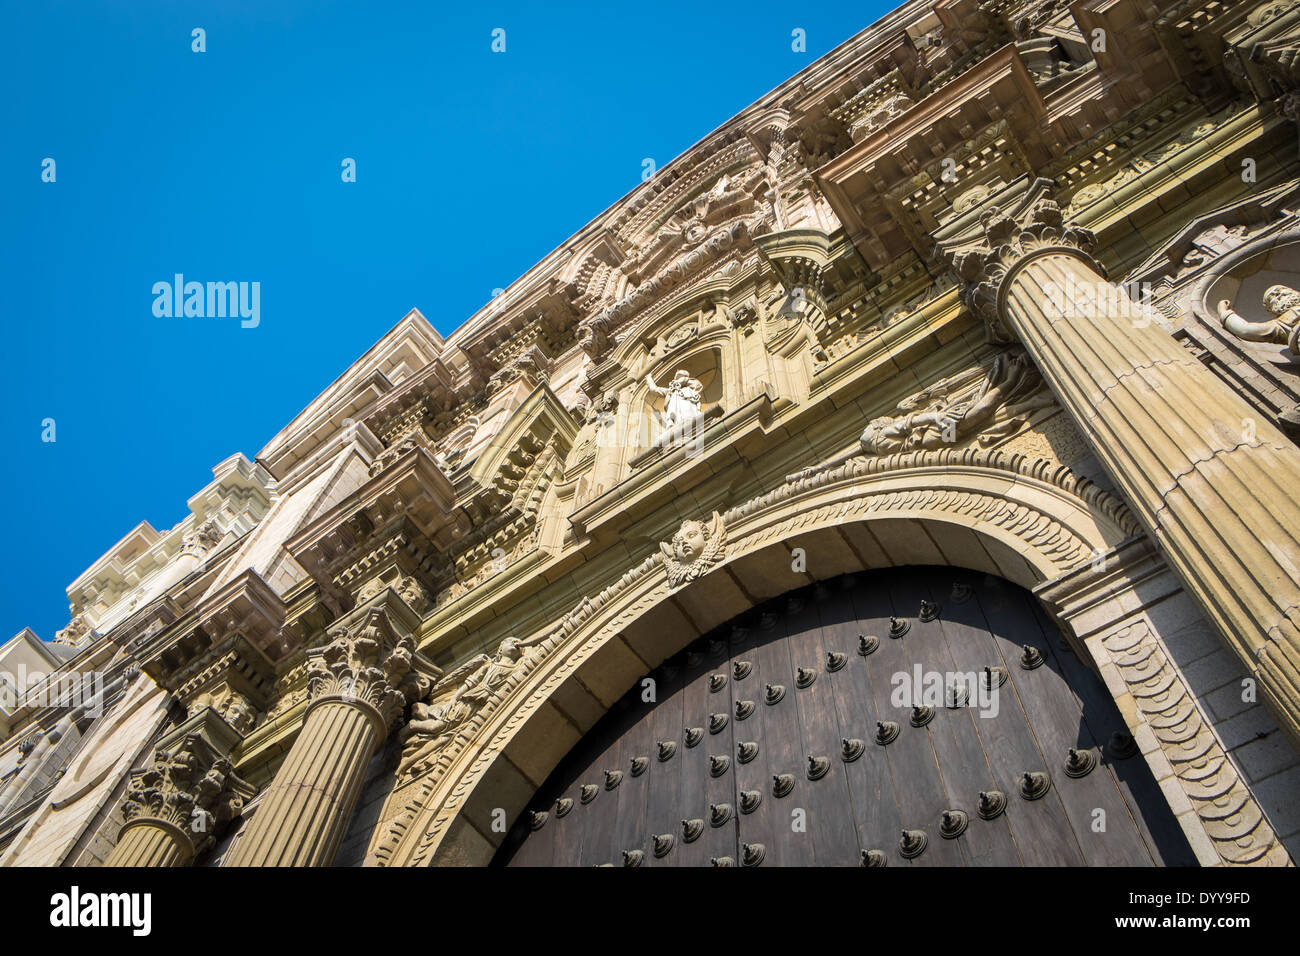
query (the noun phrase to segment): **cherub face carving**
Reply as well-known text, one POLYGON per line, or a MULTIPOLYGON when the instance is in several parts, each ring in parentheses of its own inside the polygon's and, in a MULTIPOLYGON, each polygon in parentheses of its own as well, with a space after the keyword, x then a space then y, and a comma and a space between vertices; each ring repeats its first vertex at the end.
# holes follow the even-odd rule
POLYGON ((707 533, 705 525, 701 522, 692 520, 685 521, 672 539, 673 555, 678 562, 684 564, 690 564, 702 556, 707 542, 707 533))

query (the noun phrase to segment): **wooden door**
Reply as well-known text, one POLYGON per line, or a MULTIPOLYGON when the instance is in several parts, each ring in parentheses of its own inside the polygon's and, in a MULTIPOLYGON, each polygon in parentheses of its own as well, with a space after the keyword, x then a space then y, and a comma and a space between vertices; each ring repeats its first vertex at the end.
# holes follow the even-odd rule
POLYGON ((508 835, 494 862, 501 865, 744 866, 1192 865, 1195 859, 1100 680, 1072 654, 1029 593, 1000 579, 947 568, 906 567, 851 575, 783 596, 700 639, 652 673, 653 695, 640 683, 564 759, 508 835))

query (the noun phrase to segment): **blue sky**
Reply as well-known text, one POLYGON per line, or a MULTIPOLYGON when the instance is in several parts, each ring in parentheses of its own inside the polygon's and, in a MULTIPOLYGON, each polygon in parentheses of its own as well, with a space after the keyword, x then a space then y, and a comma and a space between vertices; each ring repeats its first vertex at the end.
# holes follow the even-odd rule
POLYGON ((68 622, 65 586, 142 519, 163 530, 186 516, 186 499, 211 480, 211 467, 238 450, 250 456, 413 306, 445 334, 640 181, 643 158, 663 165, 751 102, 863 28, 894 4, 509 4, 238 2, 5 3, 0 48, 0 311, 5 333, 4 467, 0 472, 0 497, 9 507, 3 555, 0 642, 28 625, 46 640, 68 622), (177 273, 199 281, 260 281, 260 325, 243 329, 237 319, 155 318, 151 288, 177 273), (357 161, 357 182, 340 180, 344 157, 357 161), (807 53, 791 51, 793 29, 806 31, 807 53), (495 28, 506 30, 506 53, 490 51, 495 28), (206 31, 206 53, 192 52, 192 29, 206 31), (55 419, 55 443, 40 440, 46 418, 55 419), (55 182, 42 182, 42 162, 54 158, 55 182))

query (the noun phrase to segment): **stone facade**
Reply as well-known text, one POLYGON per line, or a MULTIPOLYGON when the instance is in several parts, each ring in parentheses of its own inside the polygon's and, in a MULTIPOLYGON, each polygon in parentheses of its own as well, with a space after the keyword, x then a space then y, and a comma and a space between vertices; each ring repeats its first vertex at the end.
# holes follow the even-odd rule
POLYGON ((406 316, 250 460, 223 461, 176 529, 138 527, 68 588, 73 618, 44 652, 25 631, 0 659, 45 659, 52 676, 21 686, 0 707, 0 862, 9 865, 417 865, 486 863, 557 764, 634 683, 700 635, 787 591, 868 568, 947 565, 986 573, 1031 590, 1079 659, 1100 675, 1195 857, 1202 865, 1289 865, 1300 845, 1300 282, 1300 3, 1197 0, 945 0, 907 3, 736 116, 575 235, 444 340, 417 311, 406 316), (57 675, 96 677, 96 694, 72 704, 42 692, 57 675))

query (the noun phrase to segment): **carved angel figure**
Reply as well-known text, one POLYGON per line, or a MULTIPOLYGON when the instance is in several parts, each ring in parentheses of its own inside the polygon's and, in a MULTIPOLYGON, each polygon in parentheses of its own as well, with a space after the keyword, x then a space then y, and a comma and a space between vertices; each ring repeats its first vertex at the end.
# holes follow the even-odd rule
POLYGON ((438 754, 453 739, 458 728, 476 712, 520 670, 525 670, 543 652, 536 646, 544 640, 544 636, 525 640, 512 638, 503 639, 495 656, 480 654, 441 679, 429 693, 431 703, 418 702, 412 706, 412 719, 402 731, 403 749, 398 771, 399 778, 421 775, 431 769, 438 754))
POLYGON ((651 373, 647 375, 646 382, 650 392, 665 399, 664 426, 670 430, 697 417, 701 411, 703 384, 697 379, 693 378, 686 369, 678 369, 670 383, 663 387, 658 386, 651 373))
POLYGON ((726 534, 721 515, 715 511, 709 522, 685 520, 669 544, 660 542, 661 559, 666 567, 670 586, 675 587, 699 578, 724 557, 726 541, 726 534))
POLYGON ((1281 284, 1271 286, 1263 293, 1262 305, 1275 318, 1265 322, 1253 322, 1246 319, 1234 310, 1230 300, 1224 299, 1218 303, 1217 310, 1224 327, 1235 336, 1248 341, 1267 342, 1286 346, 1292 358, 1300 358, 1300 291, 1281 284))
POLYGON ((879 455, 921 449, 938 449, 978 436, 981 443, 988 444, 1008 434, 1023 423, 1023 416, 1052 402, 1051 396, 1041 389, 1041 377, 1024 355, 1014 352, 1003 352, 995 358, 984 381, 970 399, 951 401, 950 394, 958 384, 954 379, 946 380, 898 404, 904 415, 871 420, 861 437, 862 452, 879 455))

